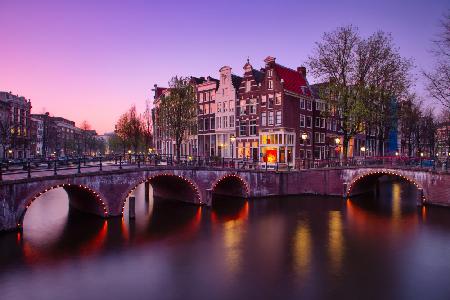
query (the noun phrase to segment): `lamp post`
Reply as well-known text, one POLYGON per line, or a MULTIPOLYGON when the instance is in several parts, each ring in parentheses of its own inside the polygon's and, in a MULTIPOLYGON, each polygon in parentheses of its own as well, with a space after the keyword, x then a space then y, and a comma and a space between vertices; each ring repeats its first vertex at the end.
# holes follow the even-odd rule
POLYGON ((303 168, 305 168, 306 162, 306 155, 307 157, 306 153, 307 152, 306 150, 306 146, 305 141, 307 140, 308 136, 306 132, 303 132, 301 136, 304 147, 304 151, 303 164, 303 168))
POLYGON ((234 158, 234 144, 236 140, 236 137, 232 134, 230 137, 231 148, 232 160, 233 162, 234 158))
POLYGON ((423 159, 424 153, 422 152, 420 152, 420 165, 422 168, 423 164, 423 159))
POLYGON ((363 145, 360 149, 362 153, 363 151, 364 157, 365 159, 366 157, 366 147, 364 146, 363 145))
POLYGON ((335 139, 335 143, 338 148, 339 156, 339 161, 341 160, 341 156, 340 143, 341 141, 339 137, 336 137, 335 139))

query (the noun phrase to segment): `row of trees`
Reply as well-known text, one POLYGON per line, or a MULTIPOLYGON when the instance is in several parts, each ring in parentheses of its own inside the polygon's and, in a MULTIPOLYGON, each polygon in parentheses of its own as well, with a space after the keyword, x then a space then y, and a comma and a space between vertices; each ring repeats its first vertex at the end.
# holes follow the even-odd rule
POLYGON ((366 38, 362 37, 355 26, 340 27, 333 31, 323 35, 322 41, 317 42, 313 53, 308 59, 307 64, 315 77, 325 83, 319 91, 320 98, 325 100, 329 103, 326 115, 336 115, 340 117, 339 127, 343 137, 343 150, 346 158, 350 139, 360 132, 374 132, 378 141, 379 153, 383 153, 389 130, 393 125, 391 110, 393 100, 407 96, 411 81, 410 71, 412 67, 412 60, 402 57, 393 42, 391 35, 381 31, 377 32, 366 38))
MULTIPOLYGON (((388 139, 390 130, 399 125, 399 129, 406 141, 409 156, 414 155, 425 147, 433 154, 435 134, 438 122, 431 108, 424 109, 421 101, 411 92, 413 63, 411 59, 402 57, 396 47, 390 34, 380 31, 374 33, 368 37, 362 37, 355 26, 345 26, 324 34, 321 41, 317 42, 313 53, 308 59, 307 63, 311 71, 316 78, 325 82, 319 90, 319 96, 328 102, 328 111, 324 112, 324 116, 334 116, 338 115, 340 119, 339 128, 343 136, 343 149, 345 157, 347 157, 349 142, 355 135, 365 132, 368 139, 374 135, 378 146, 378 153, 385 155, 384 147, 388 139)), ((445 33, 441 36, 441 40, 436 41, 437 49, 435 53, 438 58, 436 68, 433 72, 425 74, 429 81, 429 87, 430 95, 439 101, 444 107, 449 108, 450 74, 449 64, 450 52, 450 24, 448 16, 443 25, 445 33)), ((440 121, 449 121, 441 118, 440 121)))
POLYGON ((109 140, 109 148, 112 152, 125 154, 128 150, 132 150, 135 154, 141 152, 146 153, 151 148, 152 142, 152 126, 150 105, 147 100, 146 111, 142 114, 138 113, 135 104, 128 111, 121 115, 117 123, 116 123, 114 135, 111 136, 109 140))

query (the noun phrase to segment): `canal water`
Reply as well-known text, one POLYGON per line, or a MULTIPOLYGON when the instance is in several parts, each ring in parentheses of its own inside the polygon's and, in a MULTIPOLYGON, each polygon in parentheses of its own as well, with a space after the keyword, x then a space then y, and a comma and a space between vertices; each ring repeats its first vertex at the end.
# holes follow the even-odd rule
POLYGON ((151 198, 147 203, 144 198, 144 187, 140 186, 136 191, 136 219, 130 223, 128 217, 105 220, 70 210, 66 193, 61 189, 51 190, 35 201, 25 216, 23 233, 0 234, 0 299, 195 299, 450 299, 450 209, 434 207, 416 208, 414 186, 399 182, 382 182, 378 199, 372 194, 349 200, 327 197, 296 196, 249 200, 229 199, 215 199, 213 208, 199 207, 172 201, 151 198))

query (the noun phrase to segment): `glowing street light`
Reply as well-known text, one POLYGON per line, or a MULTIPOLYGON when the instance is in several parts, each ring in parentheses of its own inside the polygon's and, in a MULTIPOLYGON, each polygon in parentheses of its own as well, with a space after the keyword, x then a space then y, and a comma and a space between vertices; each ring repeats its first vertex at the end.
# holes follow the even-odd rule
POLYGON ((307 154, 306 156, 307 151, 306 149, 306 145, 305 141, 307 140, 308 136, 309 135, 305 132, 303 132, 301 136, 301 138, 303 142, 302 142, 304 146, 305 150, 304 148, 303 163, 303 168, 307 167, 306 166, 306 160, 307 154))
POLYGON ((335 138, 335 142, 338 146, 340 143, 340 138, 338 137, 335 138))
POLYGON ((232 157, 232 161, 234 158, 234 142, 236 141, 236 137, 233 135, 230 136, 231 147, 232 157))

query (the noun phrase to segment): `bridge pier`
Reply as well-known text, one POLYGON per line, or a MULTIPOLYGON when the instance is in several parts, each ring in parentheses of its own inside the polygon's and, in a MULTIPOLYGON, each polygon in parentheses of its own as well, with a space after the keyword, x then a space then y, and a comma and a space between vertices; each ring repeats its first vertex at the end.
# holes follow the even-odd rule
POLYGON ((424 204, 424 193, 422 188, 418 188, 417 193, 417 206, 423 206, 424 204))
POLYGON ((134 196, 130 196, 129 199, 129 219, 135 219, 135 198, 134 196))
POLYGON ((150 189, 150 184, 147 180, 144 184, 145 188, 145 202, 148 203, 149 201, 150 194, 149 187, 150 189))

